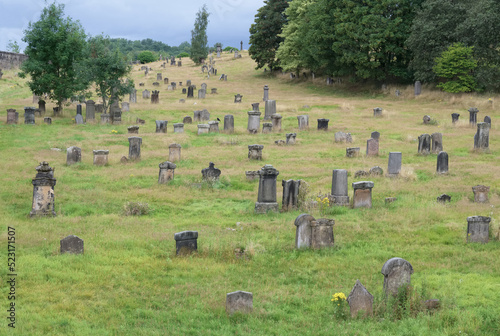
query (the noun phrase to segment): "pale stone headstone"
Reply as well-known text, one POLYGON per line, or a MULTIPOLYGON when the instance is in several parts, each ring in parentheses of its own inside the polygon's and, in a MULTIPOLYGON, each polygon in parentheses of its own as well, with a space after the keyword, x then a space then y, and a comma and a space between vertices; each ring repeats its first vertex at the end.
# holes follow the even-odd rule
POLYGON ((80 238, 75 235, 70 235, 59 241, 61 242, 60 243, 60 252, 61 254, 65 253, 76 254, 83 254, 84 252, 84 241, 80 238))
POLYGON ((192 253, 197 251, 197 247, 198 231, 182 231, 184 232, 175 233, 174 238, 176 242, 176 255, 184 255, 192 253))
POLYGON ((347 299, 347 301, 350 307, 350 313, 352 318, 356 318, 359 312, 363 312, 365 316, 373 316, 373 295, 363 286, 359 280, 357 280, 347 299))
POLYGON ((251 292, 237 291, 231 293, 227 293, 226 298, 226 312, 228 315, 232 315, 237 312, 246 314, 247 313, 251 313, 253 309, 253 295, 251 292))
POLYGON ((307 115, 299 115, 301 116, 297 116, 298 122, 298 126, 299 130, 303 130, 308 129, 309 125, 309 116, 307 115))
POLYGON ((66 163, 68 166, 76 163, 81 162, 81 148, 74 146, 67 148, 67 159, 66 163))
POLYGON ((287 133, 286 136, 286 145, 295 145, 296 143, 296 133, 287 133))
POLYGON ((132 89, 132 90, 129 95, 129 103, 137 103, 137 89, 132 89))
POLYGON ((311 247, 315 249, 319 249, 323 248, 332 247, 334 246, 334 242, 333 227, 336 222, 332 219, 318 219, 311 223, 311 247))
POLYGON ((265 122, 264 124, 263 122, 262 133, 268 134, 266 133, 271 133, 273 129, 272 127, 272 123, 267 122, 267 123, 265 122))
POLYGON ((219 133, 219 121, 210 121, 208 122, 209 126, 209 133, 219 133))
POLYGON ((147 89, 143 91, 142 95, 143 99, 148 99, 152 96, 150 96, 150 91, 148 91, 147 89))
POLYGON ((210 125, 206 124, 199 124, 197 125, 198 129, 198 133, 197 133, 198 135, 202 134, 206 134, 210 132, 209 131, 210 125))
POLYGON ((205 99, 206 95, 206 93, 205 89, 201 89, 199 90, 198 91, 198 99, 205 99))
POLYGON ((276 194, 277 190, 276 183, 279 172, 271 165, 266 165, 259 170, 259 182, 258 199, 255 205, 255 213, 265 213, 271 211, 278 212, 278 204, 276 198, 277 198, 276 194))
POLYGON ((269 100, 269 87, 270 86, 266 85, 264 87, 264 92, 263 101, 265 101, 269 100))
POLYGON ((157 120, 155 121, 156 127, 156 133, 167 133, 167 129, 168 121, 166 120, 157 120))
POLYGON ((225 115, 224 118, 224 131, 228 133, 233 133, 234 131, 234 116, 232 115, 225 115))
POLYGON ((210 119, 210 114, 208 110, 206 109, 204 109, 200 111, 200 121, 209 121, 210 119))
POLYGON ((182 123, 174 123, 173 125, 174 129, 174 133, 184 133, 184 124, 182 123))
POLYGON ((130 106, 128 102, 122 102, 122 111, 125 112, 129 112, 130 110, 130 106))
MULTIPOLYGON (((272 115, 276 114, 276 101, 274 100, 266 100, 265 103, 265 113, 264 120, 270 120, 272 117, 272 115)), ((256 111, 259 111, 258 106, 257 104, 257 109, 256 111)), ((254 110, 255 111, 255 107, 254 110)))
POLYGON ((162 79, 162 73, 157 73, 157 81, 161 81, 162 79))
POLYGON ((282 116, 279 114, 274 114, 271 116, 272 126, 272 130, 275 132, 280 132, 281 130, 282 116))
POLYGON ((32 208, 30 212, 30 216, 56 216, 55 209, 55 198, 54 187, 56 183, 56 180, 53 175, 54 171, 52 167, 50 167, 48 162, 45 161, 40 163, 40 165, 36 167, 37 173, 34 179, 32 179, 33 188, 32 208))
POLYGON ((282 204, 282 211, 291 211, 297 208, 298 204, 298 199, 300 183, 300 180, 295 180, 289 179, 291 180, 282 180, 283 193, 282 204))
POLYGON ((100 117, 101 120, 100 121, 101 124, 109 124, 111 121, 111 115, 109 114, 102 113, 100 117))
POLYGON ((348 174, 347 170, 343 169, 333 169, 332 179, 331 202, 336 205, 341 205, 341 206, 349 204, 348 187, 348 174))
POLYGON ((489 224, 491 221, 491 217, 479 216, 472 216, 466 218, 468 223, 467 228, 467 242, 469 243, 471 242, 488 243, 489 239, 489 224))
POLYGON ((181 147, 183 147, 179 144, 174 143, 169 145, 169 161, 172 162, 180 161, 181 159, 181 147))
POLYGON ((249 159, 258 160, 262 160, 262 151, 264 147, 263 145, 253 144, 255 145, 248 145, 248 157, 249 159))
POLYGON ((311 248, 312 234, 311 223, 315 221, 315 218, 308 214, 300 214, 296 219, 294 223, 296 227, 295 248, 299 249, 302 248, 311 248))
POLYGON ((416 81, 414 87, 414 92, 415 96, 419 96, 421 93, 421 83, 420 81, 416 81))
POLYGON ((166 161, 159 164, 159 169, 160 167, 159 174, 158 183, 160 184, 164 184, 168 182, 169 181, 174 179, 174 171, 176 167, 177 166, 173 163, 168 161, 166 161))
POLYGON ((382 117, 382 113, 383 109, 378 107, 373 109, 374 113, 374 117, 382 117))
POLYGON ((259 132, 260 126, 260 118, 261 112, 253 111, 249 111, 248 113, 247 111, 248 117, 248 124, 247 128, 248 132, 254 134, 259 132))
POLYGON ((141 156, 141 150, 142 138, 138 137, 130 137, 128 138, 129 144, 129 154, 128 159, 131 160, 140 160, 141 156))
POLYGON ((353 197, 353 208, 365 207, 370 208, 372 207, 372 188, 374 187, 374 183, 370 181, 363 181, 359 182, 355 182, 351 184, 354 190, 353 197))
POLYGON ((384 276, 384 280, 383 289, 386 295, 391 295, 396 296, 400 287, 411 284, 411 275, 414 271, 412 265, 407 261, 401 258, 390 258, 383 266, 381 272, 384 276))
POLYGON ((350 133, 345 133, 341 131, 335 133, 334 138, 336 143, 352 143, 352 137, 350 133))
POLYGON ((482 185, 477 185, 473 187, 472 188, 474 195, 474 202, 479 203, 487 203, 489 200, 489 193, 490 187, 482 185))

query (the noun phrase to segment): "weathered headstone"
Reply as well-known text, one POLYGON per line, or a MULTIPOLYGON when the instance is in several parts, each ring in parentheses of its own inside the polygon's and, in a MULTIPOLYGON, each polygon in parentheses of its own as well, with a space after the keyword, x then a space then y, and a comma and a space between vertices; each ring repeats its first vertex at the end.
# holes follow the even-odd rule
POLYGON ((474 107, 470 107, 468 111, 469 111, 469 125, 473 127, 476 125, 477 121, 477 113, 480 111, 476 108, 474 107))
POLYGON ((219 94, 217 92, 217 88, 211 88, 211 94, 219 94))
POLYGON ((491 128, 491 117, 487 116, 485 116, 484 119, 484 123, 488 123, 490 128, 491 128))
POLYGON ((156 127, 156 133, 167 133, 167 129, 168 121, 166 120, 157 120, 155 121, 156 127))
POLYGON ((341 131, 335 133, 334 138, 336 143, 352 143, 352 137, 350 133, 345 133, 341 131))
POLYGON ((219 133, 219 121, 210 121, 208 122, 209 126, 209 133, 219 133))
POLYGON ((256 111, 258 112, 260 111, 259 109, 260 103, 253 103, 251 104, 252 108, 252 111, 256 111))
POLYGON ((92 100, 87 100, 86 103, 86 122, 91 122, 95 121, 95 102, 92 100))
POLYGON ((45 101, 40 99, 38 103, 38 108, 41 112, 41 114, 45 114, 46 110, 46 103, 45 101))
POLYGON ((227 293, 226 298, 226 312, 228 315, 232 315, 237 312, 242 314, 251 313, 253 309, 253 294, 250 292, 238 291, 234 291, 236 292, 227 293))
POLYGON ((383 109, 378 107, 373 109, 374 115, 374 117, 382 117, 382 113, 383 109))
POLYGON ((176 255, 184 255, 192 253, 197 251, 197 247, 198 231, 182 231, 184 232, 175 233, 174 238, 176 242, 176 255))
POLYGON ((198 133, 197 133, 198 135, 202 134, 206 134, 210 132, 209 131, 210 125, 208 124, 199 124, 197 125, 198 129, 198 133))
POLYGON ((262 151, 264 147, 263 145, 253 144, 255 145, 248 145, 248 157, 249 159, 258 160, 262 160, 262 151))
POLYGON ((369 174, 372 176, 382 176, 383 174, 383 170, 382 168, 378 166, 374 166, 369 170, 369 174))
POLYGON ((272 127, 272 123, 266 122, 264 123, 263 124, 262 133, 271 133, 273 129, 272 127))
POLYGON ((204 109, 200 111, 200 121, 209 121, 210 119, 210 114, 208 110, 206 109, 204 109))
POLYGON ((390 258, 383 266, 381 272, 384 276, 384 280, 383 289, 386 295, 390 295, 395 296, 397 295, 400 287, 408 285, 411 283, 411 275, 414 271, 412 265, 407 261, 401 258, 390 258))
POLYGON ((487 203, 489 200, 489 193, 490 187, 482 185, 477 185, 473 187, 472 188, 474 195, 474 202, 479 203, 487 203))
POLYGON ((159 174, 158 183, 160 184, 164 184, 168 182, 169 181, 174 179, 174 171, 176 167, 177 166, 173 163, 168 161, 166 161, 159 164, 159 174))
POLYGON ((234 99, 234 103, 241 103, 242 101, 242 97, 244 97, 240 94, 237 94, 233 97, 235 97, 234 99))
POLYGON ((129 103, 137 103, 137 89, 132 89, 132 90, 129 95, 129 103))
POLYGON ((283 193, 282 204, 282 211, 289 211, 297 209, 298 203, 299 188, 301 180, 295 180, 289 179, 291 180, 282 180, 283 193))
POLYGON ((184 124, 182 123, 174 123, 173 125, 174 129, 174 133, 184 133, 184 124))
POLYGON ((143 91, 142 95, 143 99, 148 99, 152 96, 150 96, 150 91, 148 91, 147 89, 143 91))
POLYGON ((358 147, 354 147, 356 148, 346 148, 346 157, 351 157, 349 158, 358 157, 360 152, 360 148, 358 147))
POLYGON ((271 116, 272 126, 272 130, 275 132, 279 132, 281 131, 281 127, 282 117, 280 114, 274 114, 271 116))
POLYGON ((300 214, 296 219, 294 223, 296 227, 295 248, 299 249, 302 248, 310 248, 311 246, 312 234, 311 223, 315 221, 315 218, 308 214, 300 214))
POLYGON ((135 125, 133 126, 131 126, 127 127, 128 133, 129 134, 138 134, 139 132, 139 126, 135 125))
POLYGON ((169 161, 172 162, 180 161, 181 159, 181 150, 182 146, 179 144, 174 143, 169 145, 169 161))
POLYGON ((169 82, 169 78, 164 78, 163 80, 165 85, 166 83, 168 86, 169 82))
POLYGON ((446 152, 442 151, 438 153, 437 160, 437 173, 440 174, 447 174, 448 172, 448 155, 446 152))
POLYGON ((453 113, 451 114, 452 118, 452 123, 454 124, 459 121, 460 114, 456 113, 453 113))
POLYGON ((24 124, 35 124, 35 107, 24 107, 25 112, 24 115, 24 124))
POLYGON ((16 124, 18 123, 19 113, 14 109, 7 109, 7 124, 16 124))
POLYGON ((161 81, 162 79, 162 73, 157 73, 157 81, 161 81))
POLYGON ((402 163, 402 153, 400 152, 391 152, 389 153, 388 166, 388 176, 393 177, 397 176, 400 174, 402 163))
POLYGON ((432 153, 434 153, 436 154, 442 151, 443 151, 443 144, 442 137, 442 133, 432 133, 431 136, 431 143, 432 153))
POLYGON ((128 102, 122 102, 121 107, 122 105, 122 111, 125 112, 129 112, 130 110, 130 106, 128 102))
POLYGON ((102 113, 100 117, 100 123, 103 124, 109 124, 111 121, 111 115, 109 114, 102 113))
POLYGON ((269 100, 269 87, 270 86, 266 85, 265 84, 264 89, 263 101, 265 101, 269 100))
POLYGON ((309 116, 307 115, 299 115, 301 116, 297 116, 298 122, 298 124, 299 130, 303 130, 308 129, 309 125, 309 116))
POLYGON ((277 196, 276 195, 277 188, 276 185, 277 177, 280 173, 271 165, 266 165, 259 170, 259 182, 258 199, 255 205, 255 213, 265 213, 269 211, 278 211, 278 204, 276 200, 277 196))
POLYGON ((373 139, 368 139, 367 141, 366 152, 366 156, 378 156, 379 154, 379 143, 377 140, 373 139))
POLYGON ((52 118, 50 117, 44 117, 44 123, 48 125, 51 125, 52 123, 52 118))
POLYGON ((128 159, 131 160, 140 160, 141 156, 141 150, 142 138, 138 137, 130 137, 128 138, 129 144, 129 154, 128 159))
POLYGON ((219 180, 221 173, 220 169, 216 168, 215 167, 213 162, 210 162, 208 168, 204 168, 201 172, 202 172, 202 176, 203 180, 211 181, 215 181, 219 180))
POLYGON ((479 216, 472 216, 466 218, 468 223, 467 228, 467 242, 469 243, 471 242, 488 243, 489 239, 489 224, 491 221, 491 217, 479 216))
POLYGON ((260 126, 260 118, 261 112, 253 111, 249 111, 248 113, 247 111, 248 117, 248 124, 247 128, 248 132, 254 134, 259 132, 260 126))
POLYGON ((183 118, 183 123, 186 124, 192 124, 193 120, 190 116, 187 116, 183 118))
POLYGON ((54 169, 50 167, 48 162, 45 161, 40 163, 40 165, 36 167, 37 173, 34 179, 32 179, 33 191, 32 208, 30 212, 30 216, 56 216, 55 209, 55 198, 54 187, 56 183, 53 173, 54 173, 54 169))
POLYGON ((422 134, 422 135, 418 137, 418 154, 425 155, 426 155, 430 154, 431 146, 431 136, 428 134, 422 134))
POLYGON ((206 93, 205 89, 201 89, 199 90, 198 91, 198 99, 205 99, 206 95, 206 93))
POLYGON ((414 92, 415 96, 419 96, 421 93, 421 83, 420 81, 416 81, 414 87, 414 92))
POLYGON ((333 204, 341 206, 347 205, 349 204, 348 187, 348 174, 347 170, 341 169, 334 169, 332 177, 331 202, 333 204))
POLYGON ((352 318, 356 318, 358 314, 362 312, 365 316, 373 316, 373 295, 363 286, 359 280, 357 280, 353 288, 348 296, 347 301, 350 307, 350 313, 352 318))
POLYGON ((224 131, 228 133, 233 133, 234 131, 234 116, 232 115, 225 115, 224 118, 224 131))
POLYGON ((425 115, 423 118, 423 124, 430 124, 431 120, 431 117, 429 115, 425 115))
POLYGON ((318 219, 315 221, 311 222, 311 247, 315 249, 319 249, 323 248, 332 247, 334 246, 334 241, 333 228, 335 221, 331 219, 318 219))
POLYGON ((441 203, 445 204, 443 203, 449 202, 447 203, 451 202, 451 196, 450 196, 446 194, 443 194, 437 197, 437 202, 441 203))
POLYGON ((374 183, 370 181, 363 181, 359 182, 355 182, 351 184, 354 190, 353 199, 353 208, 365 207, 370 208, 372 207, 372 188, 374 187, 374 183))
MULTIPOLYGON (((270 120, 272 117, 272 115, 276 114, 276 101, 274 100, 266 100, 265 103, 265 113, 264 120, 270 120)), ((256 111, 258 111, 258 106, 257 104, 257 109, 256 111)), ((254 106, 254 110, 255 112, 255 107, 254 106)))
POLYGON ((485 151, 489 150, 489 134, 490 126, 489 124, 484 122, 479 122, 481 123, 477 123, 477 131, 474 137, 474 149, 476 150, 480 150, 485 151))
POLYGON ((74 146, 67 148, 67 159, 66 163, 68 166, 76 163, 81 162, 81 148, 74 146))
POLYGON ((258 171, 245 171, 245 173, 247 181, 253 181, 257 179, 258 179, 259 176, 258 171))
POLYGON ((70 235, 59 241, 61 242, 60 243, 60 252, 61 254, 65 253, 76 254, 83 254, 84 252, 84 241, 80 238, 75 235, 70 235))
POLYGON ((191 80, 187 80, 186 82, 186 86, 188 87, 191 86, 192 83, 191 80))
POLYGON ((317 119, 318 126, 317 127, 318 130, 322 130, 327 131, 328 129, 328 127, 329 119, 321 118, 319 119, 317 119))
POLYGON ((151 103, 154 104, 158 104, 159 102, 159 93, 161 93, 157 90, 153 90, 151 94, 151 103))

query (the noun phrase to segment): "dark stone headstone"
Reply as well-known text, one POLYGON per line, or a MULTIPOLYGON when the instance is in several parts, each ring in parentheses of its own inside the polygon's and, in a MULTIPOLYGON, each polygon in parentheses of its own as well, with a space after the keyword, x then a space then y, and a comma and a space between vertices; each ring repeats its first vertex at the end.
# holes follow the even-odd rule
POLYGON ((175 233, 174 238, 176 242, 176 255, 182 255, 189 254, 197 251, 197 247, 198 231, 182 231, 184 232, 175 233))
POLYGON ((446 152, 442 151, 438 154, 437 159, 437 173, 440 174, 447 174, 448 172, 448 155, 446 152))
POLYGON ((215 181, 218 180, 221 174, 221 173, 220 169, 215 168, 213 162, 209 162, 209 167, 202 170, 202 176, 203 180, 215 181))
POLYGON ((61 254, 65 253, 76 254, 83 254, 84 252, 84 241, 80 238, 74 235, 70 235, 61 240, 60 241, 60 252, 61 254))

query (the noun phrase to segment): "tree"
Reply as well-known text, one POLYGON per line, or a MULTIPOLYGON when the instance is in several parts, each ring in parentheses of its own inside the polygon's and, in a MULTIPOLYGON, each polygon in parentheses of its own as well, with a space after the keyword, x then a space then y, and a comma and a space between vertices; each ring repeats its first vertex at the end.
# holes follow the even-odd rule
POLYGON ((285 10, 288 6, 289 1, 285 0, 266 0, 264 6, 260 8, 255 16, 255 21, 250 28, 250 41, 249 56, 257 62, 256 70, 267 65, 271 70, 279 69, 279 61, 276 57, 276 52, 280 44, 284 39, 280 36, 283 27, 287 21, 285 10))
POLYGON ((148 63, 153 62, 157 60, 157 58, 153 53, 153 52, 145 50, 147 51, 145 51, 140 52, 137 56, 138 60, 142 62, 140 63, 148 63))
POLYGON ((437 86, 448 92, 455 93, 475 91, 476 86, 476 82, 471 72, 477 67, 477 62, 473 57, 473 47, 468 47, 461 43, 455 43, 442 53, 440 57, 436 58, 436 64, 433 69, 437 76, 440 77, 445 78, 445 81, 438 84, 437 86))
POLYGON ((134 87, 133 81, 125 76, 130 74, 132 68, 127 59, 118 49, 112 50, 109 37, 105 37, 99 35, 89 39, 88 43, 88 47, 86 51, 87 55, 87 59, 81 63, 80 69, 89 82, 95 83, 95 91, 102 100, 103 104, 104 113, 106 113, 109 106, 118 101, 120 97, 131 92, 134 87))
POLYGON ((191 40, 191 45, 190 58, 197 64, 201 63, 201 59, 205 59, 208 55, 209 48, 208 45, 208 40, 206 32, 207 26, 209 21, 208 20, 209 14, 206 5, 203 6, 196 15, 196 19, 195 21, 194 28, 191 32, 192 37, 191 40))
POLYGON ((18 41, 15 41, 9 40, 9 43, 7 45, 7 50, 12 52, 15 53, 20 53, 20 48, 17 42, 18 41))
POLYGON ((76 93, 87 88, 89 83, 77 76, 76 64, 84 58, 84 48, 86 44, 86 35, 79 22, 63 17, 64 4, 52 4, 44 8, 39 21, 29 24, 24 33, 23 41, 28 44, 25 50, 28 59, 22 63, 20 75, 23 78, 29 75, 28 85, 33 93, 40 95, 46 93, 51 100, 55 100, 61 112, 63 101, 71 97, 76 93))

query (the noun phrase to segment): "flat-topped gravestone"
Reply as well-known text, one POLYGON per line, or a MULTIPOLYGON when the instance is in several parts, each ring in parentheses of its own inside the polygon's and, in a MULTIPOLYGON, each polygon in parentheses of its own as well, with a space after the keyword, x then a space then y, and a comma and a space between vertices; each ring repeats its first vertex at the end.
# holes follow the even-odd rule
POLYGON ((258 132, 260 128, 260 118, 261 112, 253 111, 249 111, 248 113, 247 111, 248 117, 248 122, 247 129, 249 133, 254 134, 258 133, 258 132))
POLYGON ((210 121, 208 122, 209 126, 209 133, 219 133, 219 121, 210 121))
POLYGON ((44 123, 48 125, 51 125, 52 123, 52 118, 50 117, 44 117, 44 123))
POLYGON ((437 168, 436 170, 438 174, 447 174, 448 172, 448 155, 446 152, 442 151, 438 154, 437 159, 437 168))
POLYGON ((34 125, 35 123, 35 107, 24 107, 24 112, 25 110, 24 117, 24 124, 30 124, 34 125))
POLYGON ((184 232, 175 233, 174 238, 176 242, 176 255, 186 255, 197 251, 197 247, 198 231, 182 231, 184 232))
POLYGON ((267 133, 271 133, 273 128, 272 127, 272 123, 266 122, 264 124, 263 122, 262 133, 267 134, 267 133))
POLYGON ((135 125, 133 126, 131 126, 127 127, 128 133, 129 134, 138 134, 139 132, 139 126, 135 125))
POLYGON ((300 130, 304 130, 308 128, 309 126, 309 116, 307 115, 299 115, 301 116, 297 116, 298 122, 299 131, 300 130))
POLYGON ((128 102, 122 102, 121 107, 123 112, 129 112, 130 110, 130 106, 128 102))
POLYGON ((59 241, 61 242, 60 243, 60 252, 61 254, 65 253, 76 254, 83 254, 84 252, 84 241, 80 238, 75 235, 70 235, 59 241))
POLYGON ((234 116, 232 115, 225 115, 224 118, 224 131, 228 133, 233 133, 234 131, 234 116))
POLYGON ((359 280, 357 280, 353 288, 348 296, 347 301, 350 307, 350 313, 352 318, 356 318, 359 312, 366 316, 373 316, 373 295, 363 286, 359 280))
POLYGON ((141 150, 142 138, 138 137, 130 137, 128 138, 129 144, 129 155, 128 159, 131 160, 140 160, 141 156, 141 150))
POLYGON ((281 131, 282 117, 280 114, 274 114, 271 116, 272 126, 272 130, 275 132, 279 132, 281 131))
POLYGON ((129 103, 137 103, 137 89, 132 89, 132 90, 129 95, 129 103))
POLYGON ((210 125, 208 124, 199 124, 197 125, 198 129, 198 135, 203 134, 207 134, 209 133, 210 125))
POLYGON ((68 166, 76 163, 81 162, 81 148, 74 146, 67 148, 67 159, 66 163, 68 166))
POLYGON ((253 181, 258 179, 259 177, 258 171, 245 171, 245 174, 247 181, 253 181))
POLYGON ((390 152, 389 154, 388 167, 388 176, 391 177, 397 176, 400 174, 402 163, 402 153, 400 152, 390 152))
POLYGON ((328 127, 329 119, 321 118, 316 120, 318 124, 317 127, 318 130, 322 130, 327 131, 328 129, 328 127))
POLYGON ((30 213, 30 217, 37 216, 56 216, 55 209, 55 198, 54 187, 56 183, 56 180, 53 175, 54 169, 50 167, 48 162, 45 161, 40 163, 40 165, 36 167, 37 173, 34 179, 32 179, 33 189, 32 208, 30 213))
POLYGON ((346 133, 341 131, 335 133, 334 138, 336 143, 352 143, 352 137, 350 133, 346 133))
POLYGON ((489 224, 491 221, 491 217, 479 216, 472 216, 467 218, 468 225, 467 226, 467 242, 469 243, 471 242, 488 243, 489 239, 489 224))
POLYGON ((160 184, 164 184, 174 179, 174 171, 176 167, 177 166, 173 163, 168 161, 166 161, 159 164, 159 174, 158 183, 160 184))
POLYGON ((191 85, 188 86, 187 94, 187 98, 194 98, 194 87, 191 85))
POLYGON ((205 99, 206 97, 206 93, 205 89, 199 89, 198 92, 198 99, 205 99))
POLYGON ((487 203, 489 200, 489 193, 490 187, 482 185, 477 185, 473 187, 472 188, 474 195, 474 202, 479 203, 487 203))
POLYGON ((167 133, 167 129, 168 121, 166 120, 157 120, 155 121, 156 127, 156 133, 167 133))
POLYGON ((407 261, 401 258, 390 258, 383 266, 381 272, 384 276, 383 289, 386 295, 396 296, 401 286, 409 285, 411 282, 411 275, 414 271, 412 265, 407 261))
POLYGON ((86 103, 86 122, 91 122, 95 121, 95 102, 91 100, 87 100, 86 103))
POLYGON ((476 108, 474 107, 472 107, 468 109, 469 113, 469 125, 473 127, 476 125, 477 121, 477 113, 480 111, 476 108))
POLYGON ((311 222, 311 247, 315 249, 319 249, 323 248, 332 247, 334 246, 334 242, 333 227, 335 225, 335 221, 332 219, 318 219, 315 221, 311 222))
POLYGON ((109 150, 93 150, 93 164, 99 166, 103 166, 108 164, 108 160, 109 150))
POLYGON ((262 145, 255 144, 253 145, 248 145, 248 157, 249 159, 258 160, 262 160, 262 153, 264 146, 262 145))
POLYGON ((378 107, 373 109, 374 115, 374 117, 382 117, 382 113, 383 109, 378 107))
POLYGON ((232 315, 237 312, 245 314, 253 312, 253 295, 251 292, 239 291, 234 291, 236 292, 227 293, 226 298, 226 312, 228 315, 232 315))
POLYGON ((202 170, 202 176, 203 180, 212 181, 217 181, 219 178, 221 174, 221 173, 220 169, 214 167, 214 163, 210 161, 209 166, 209 167, 202 170))
POLYGON ((289 179, 291 180, 282 180, 283 193, 282 202, 282 211, 291 211, 297 208, 298 204, 298 199, 300 184, 300 180, 295 180, 289 179))
POLYGON ((174 123, 173 125, 174 129, 174 133, 184 133, 184 124, 182 123, 174 123))
POLYGON ((453 113, 451 114, 452 118, 452 123, 454 124, 459 121, 460 114, 456 113, 453 113))
MULTIPOLYGON (((272 115, 276 114, 276 100, 266 100, 265 103, 265 113, 264 120, 270 120, 272 117, 272 115)), ((258 111, 258 104, 257 106, 257 110, 254 109, 254 111, 258 111)))
POLYGON ((333 204, 337 205, 344 206, 349 204, 348 187, 348 174, 347 170, 343 169, 333 169, 332 179, 331 200, 333 204))
POLYGON ((255 213, 265 213, 270 211, 278 212, 278 204, 276 198, 277 198, 276 194, 277 190, 276 183, 279 172, 271 165, 266 165, 259 170, 259 180, 258 199, 255 205, 255 213))
POLYGON ((19 113, 14 109, 7 109, 7 124, 17 124, 18 122, 19 117, 19 113))
POLYGON ((361 207, 372 208, 372 188, 374 187, 374 183, 371 181, 362 181, 360 182, 355 182, 351 184, 354 190, 353 199, 353 208, 357 208, 361 207))

